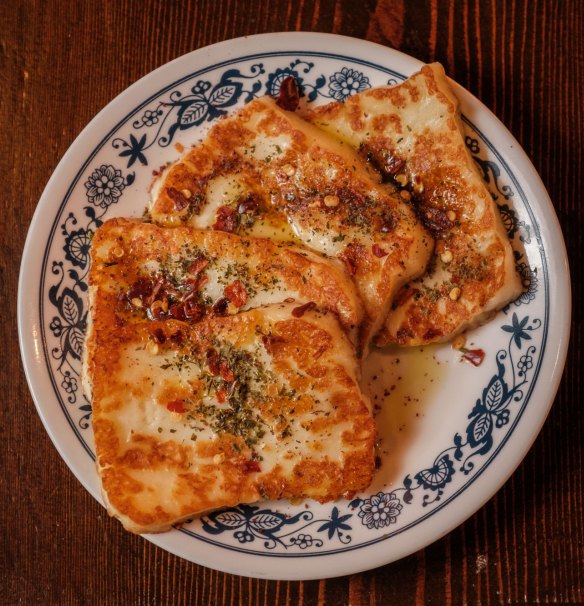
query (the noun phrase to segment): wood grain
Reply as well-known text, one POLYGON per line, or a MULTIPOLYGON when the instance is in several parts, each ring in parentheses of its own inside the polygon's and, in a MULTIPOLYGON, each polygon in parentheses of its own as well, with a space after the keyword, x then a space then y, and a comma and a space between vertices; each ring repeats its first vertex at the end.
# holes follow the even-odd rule
POLYGON ((36 414, 20 363, 15 315, 19 262, 28 227, 41 192, 62 155, 87 122, 118 93, 154 68, 189 51, 225 39, 267 31, 298 30, 333 32, 369 39, 396 48, 425 61, 441 60, 450 75, 481 99, 515 135, 533 161, 551 195, 563 229, 572 266, 574 301, 582 300, 583 233, 582 170, 583 163, 584 11, 580 0, 362 0, 260 0, 114 1, 90 2, 21 0, 4 6, 0 34, 0 153, 2 236, 0 307, 5 314, 0 326, 3 400, 0 412, 0 494, 3 514, 0 526, 0 604, 140 604, 319 605, 584 603, 584 518, 582 390, 583 315, 578 304, 574 312, 569 360, 555 405, 537 441, 517 471, 494 498, 464 524, 435 544, 394 564, 361 574, 323 581, 280 582, 249 579, 213 571, 172 556, 140 538, 126 534, 85 491, 59 457, 36 414))

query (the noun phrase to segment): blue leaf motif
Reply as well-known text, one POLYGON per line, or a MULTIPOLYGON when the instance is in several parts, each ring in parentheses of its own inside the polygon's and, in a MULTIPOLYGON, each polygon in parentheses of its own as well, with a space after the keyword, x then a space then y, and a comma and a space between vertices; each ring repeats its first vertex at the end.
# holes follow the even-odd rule
POLYGON ((74 326, 79 323, 81 316, 81 304, 79 298, 76 293, 68 288, 66 288, 63 293, 61 301, 60 310, 62 317, 66 320, 69 325, 74 326))
POLYGON ((231 83, 221 86, 219 86, 212 91, 209 96, 209 104, 215 107, 224 107, 233 104, 237 99, 241 93, 242 84, 238 83, 231 83))
POLYGON ((246 517, 237 511, 232 510, 220 513, 214 517, 214 521, 218 523, 227 528, 237 528, 247 523, 246 517))
POLYGON ((249 523, 250 527, 257 530, 268 531, 272 532, 278 529, 285 522, 282 518, 276 514, 268 513, 254 515, 251 519, 249 523))
POLYGON ((205 98, 199 97, 183 107, 179 112, 179 121, 182 126, 190 126, 199 123, 204 119, 208 112, 208 103, 205 98))
POLYGON ((74 327, 69 333, 68 337, 69 341, 72 351, 77 358, 80 358, 83 350, 84 334, 78 327, 74 327))
POLYGON ((483 396, 484 405, 487 411, 492 412, 498 408, 502 402, 505 391, 504 386, 501 380, 498 376, 494 376, 491 380, 483 396))
POLYGON ((472 447, 474 447, 486 440, 491 434, 493 425, 491 415, 486 413, 477 417, 473 423, 471 423, 467 429, 468 440, 472 447))

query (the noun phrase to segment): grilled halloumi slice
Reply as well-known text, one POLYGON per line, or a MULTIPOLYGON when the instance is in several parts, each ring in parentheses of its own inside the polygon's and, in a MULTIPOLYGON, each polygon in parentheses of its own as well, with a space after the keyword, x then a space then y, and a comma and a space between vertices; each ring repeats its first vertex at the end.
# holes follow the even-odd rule
POLYGON ((96 281, 103 292, 108 291, 116 308, 118 323, 145 319, 160 320, 171 318, 182 321, 197 322, 211 315, 225 316, 269 304, 293 300, 297 305, 306 304, 336 313, 353 341, 362 318, 362 306, 354 286, 340 264, 311 251, 261 238, 248 238, 220 231, 201 230, 185 225, 174 228, 165 228, 133 219, 116 218, 103 223, 92 239, 92 283, 96 281))
POLYGON ((398 186, 406 197, 411 197, 421 219, 436 238, 435 252, 425 275, 402 287, 376 340, 381 345, 393 342, 403 345, 417 345, 446 340, 481 322, 520 294, 522 285, 515 269, 514 256, 495 203, 489 193, 465 144, 457 100, 448 83, 442 67, 436 63, 427 66, 400 85, 374 88, 352 96, 344 104, 334 103, 312 109, 303 116, 318 127, 356 149, 374 165, 388 181, 398 186))
POLYGON ((220 121, 211 129, 205 141, 167 169, 153 187, 151 217, 157 223, 170 226, 185 223, 199 227, 294 241, 319 253, 342 260, 351 275, 364 302, 366 317, 361 330, 361 343, 365 344, 383 322, 394 294, 400 286, 423 272, 432 250, 433 242, 418 220, 410 205, 389 188, 381 185, 379 176, 347 146, 302 120, 292 112, 283 110, 270 97, 252 101, 233 116, 220 121))
POLYGON ((91 320, 84 371, 93 393, 93 422, 98 470, 104 500, 111 515, 117 517, 127 530, 138 533, 162 532, 191 517, 218 508, 267 499, 312 498, 322 502, 353 495, 370 484, 374 468, 375 429, 370 403, 360 390, 354 350, 333 313, 323 313, 293 304, 271 305, 226 317, 211 317, 193 325, 173 319, 120 322, 107 268, 97 265, 92 270, 91 320))

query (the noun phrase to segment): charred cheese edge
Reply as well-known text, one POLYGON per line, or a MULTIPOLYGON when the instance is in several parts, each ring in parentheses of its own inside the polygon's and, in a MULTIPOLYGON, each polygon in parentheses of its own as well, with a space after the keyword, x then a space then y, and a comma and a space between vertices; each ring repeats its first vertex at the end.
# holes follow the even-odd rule
POLYGON ((375 428, 370 403, 360 390, 354 350, 334 315, 308 310, 299 317, 294 304, 271 305, 227 317, 206 319, 194 325, 174 320, 120 322, 106 272, 98 269, 91 276, 91 324, 88 336, 84 373, 94 395, 92 419, 98 468, 104 501, 110 514, 119 519, 127 530, 137 533, 159 533, 194 516, 219 508, 263 500, 311 498, 323 502, 349 496, 369 486, 374 468, 375 428))
POLYGON ((383 322, 394 294, 405 283, 423 272, 433 247, 432 239, 420 223, 410 205, 388 187, 381 185, 379 177, 350 147, 325 134, 293 113, 280 109, 271 98, 261 98, 251 102, 234 115, 218 122, 210 131, 206 139, 164 172, 153 188, 150 215, 156 223, 171 226, 186 223, 201 228, 209 228, 294 241, 319 253, 342 260, 356 285, 365 307, 366 317, 361 329, 361 343, 366 344, 383 322))
POLYGON ((339 263, 307 250, 261 238, 248 238, 220 231, 201 230, 188 226, 164 228, 135 219, 116 218, 103 223, 92 239, 93 274, 117 291, 119 317, 128 320, 147 318, 158 320, 168 318, 191 322, 199 321, 210 315, 230 315, 256 307, 287 301, 311 305, 336 313, 343 327, 354 342, 363 315, 362 306, 353 284, 339 263))
POLYGON ((496 206, 465 144, 458 102, 449 85, 441 65, 435 63, 424 67, 402 84, 371 89, 352 96, 343 104, 335 103, 309 110, 304 118, 362 153, 386 178, 402 189, 403 195, 410 196, 421 218, 436 238, 435 252, 425 275, 402 287, 376 340, 377 344, 421 345, 450 339, 455 335, 482 322, 521 293, 522 285, 516 270, 513 252, 496 206))

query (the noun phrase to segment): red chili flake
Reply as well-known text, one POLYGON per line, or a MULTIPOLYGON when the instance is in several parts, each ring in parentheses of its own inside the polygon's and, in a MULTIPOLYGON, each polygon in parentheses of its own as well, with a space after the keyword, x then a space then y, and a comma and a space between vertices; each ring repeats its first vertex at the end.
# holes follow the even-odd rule
POLYGON ((169 402, 167 405, 167 409, 171 412, 181 413, 185 412, 184 401, 185 400, 176 400, 169 402))
POLYGON ((475 349, 469 350, 465 348, 461 348, 460 352, 463 352, 462 359, 468 361, 476 367, 480 366, 484 359, 486 354, 484 350, 480 349, 475 349))
POLYGON ((222 316, 226 315, 227 310, 229 301, 225 298, 220 298, 213 304, 212 309, 213 314, 217 316, 222 316))
POLYGON ((316 308, 316 303, 311 301, 307 303, 298 307, 295 307, 291 312, 293 317, 298 318, 302 317, 303 316, 305 312, 312 310, 316 308))
POLYGON ((239 308, 243 306, 247 301, 247 291, 244 284, 240 280, 236 280, 233 282, 224 289, 224 294, 227 299, 239 308))
POLYGON ((130 302, 134 299, 140 299, 138 300, 143 301, 151 295, 154 285, 154 283, 152 279, 145 277, 140 277, 128 290, 125 295, 125 298, 130 302))
POLYGON ((152 336, 155 342, 159 344, 163 344, 166 340, 166 336, 161 327, 157 328, 153 331, 152 336))
POLYGON ((217 389, 216 394, 217 401, 221 404, 225 402, 227 398, 228 394, 227 390, 225 387, 221 387, 217 389))
POLYGON ((171 187, 166 189, 166 194, 173 200, 176 211, 182 211, 190 205, 191 200, 187 197, 180 191, 171 187))
POLYGON ((237 224, 237 218, 235 213, 233 209, 225 205, 218 208, 217 213, 216 222, 212 227, 216 230, 224 231, 230 233, 234 232, 237 224))
POLYGON ((281 337, 273 335, 262 335, 262 341, 267 352, 271 354, 274 348, 274 344, 286 341, 281 337))
POLYGON ((169 310, 169 314, 173 319, 181 321, 186 321, 187 317, 185 311, 184 304, 173 304, 169 310))
POLYGON ((300 93, 297 81, 294 77, 289 76, 283 79, 280 86, 280 90, 276 99, 276 104, 283 109, 289 111, 294 111, 298 108, 299 104, 300 93))
POLYGON ((248 213, 257 210, 258 206, 258 203, 254 197, 253 194, 249 194, 248 196, 238 202, 237 211, 240 214, 248 213))
POLYGON ((346 268, 349 275, 355 275, 355 274, 357 270, 354 260, 350 257, 343 255, 342 254, 341 259, 345 265, 346 268))
POLYGON ((419 212, 420 218, 425 227, 435 236, 441 235, 446 231, 452 228, 454 224, 447 216, 446 212, 438 208, 431 207, 426 205, 421 205, 419 208, 419 212))
POLYGON ((218 354, 215 349, 208 350, 206 355, 207 361, 207 366, 210 372, 214 375, 218 375, 220 370, 220 359, 218 354))
POLYGON ((192 262, 187 269, 187 272, 193 275, 197 275, 209 264, 209 260, 203 257, 199 257, 192 262))
POLYGON ((260 472, 261 468, 258 462, 254 460, 246 460, 241 463, 241 467, 243 472, 246 473, 251 473, 260 472))
POLYGON ((221 360, 219 368, 219 373, 222 379, 226 382, 231 383, 235 381, 235 376, 233 372, 229 367, 225 360, 221 360))
POLYGON ((201 320, 205 315, 205 307, 197 302, 193 299, 189 299, 183 303, 183 307, 184 313, 187 319, 195 322, 201 320))
POLYGON ((388 252, 387 252, 376 243, 372 245, 372 251, 375 256, 379 258, 380 258, 384 257, 388 255, 388 252))

